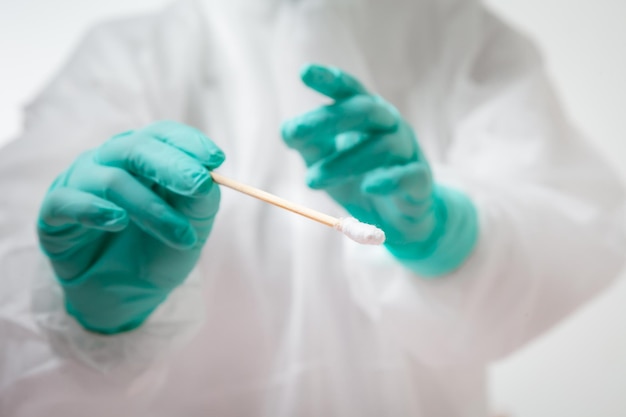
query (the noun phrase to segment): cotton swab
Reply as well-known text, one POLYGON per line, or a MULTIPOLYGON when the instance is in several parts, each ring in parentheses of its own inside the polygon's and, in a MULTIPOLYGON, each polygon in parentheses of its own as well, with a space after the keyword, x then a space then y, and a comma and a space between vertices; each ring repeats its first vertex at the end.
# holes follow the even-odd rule
POLYGON ((219 184, 266 202, 295 213, 333 228, 341 232, 349 238, 361 244, 378 245, 382 244, 385 240, 385 235, 383 231, 375 226, 363 223, 352 217, 342 218, 337 218, 289 201, 264 191, 223 176, 215 172, 211 171, 211 175, 214 181, 219 184))

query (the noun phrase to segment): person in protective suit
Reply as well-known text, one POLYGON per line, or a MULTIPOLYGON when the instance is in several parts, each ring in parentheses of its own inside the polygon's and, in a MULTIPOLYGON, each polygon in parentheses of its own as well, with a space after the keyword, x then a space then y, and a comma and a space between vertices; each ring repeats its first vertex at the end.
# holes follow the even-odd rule
POLYGON ((618 215, 625 193, 615 173, 595 154, 563 115, 534 45, 474 0, 375 1, 371 0, 317 1, 183 0, 158 13, 105 23, 91 30, 62 71, 27 109, 23 135, 0 152, 0 416, 64 416, 484 416, 487 412, 485 366, 537 336, 609 284, 621 268, 624 252, 623 234, 618 215), (388 239, 383 247, 360 246, 317 224, 219 187, 209 176, 213 170, 332 215, 350 214, 385 231, 388 239))

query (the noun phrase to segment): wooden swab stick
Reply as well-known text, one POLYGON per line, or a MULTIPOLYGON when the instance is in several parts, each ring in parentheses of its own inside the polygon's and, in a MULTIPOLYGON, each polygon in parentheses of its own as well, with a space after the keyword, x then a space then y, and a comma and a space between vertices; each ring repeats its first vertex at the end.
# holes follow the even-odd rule
POLYGON ((341 220, 334 217, 309 208, 289 201, 264 191, 223 176, 211 170, 211 175, 214 181, 219 184, 266 202, 316 221, 330 227, 334 227, 341 220))
POLYGON ((267 192, 239 182, 212 171, 210 173, 213 179, 216 183, 284 209, 300 215, 340 231, 353 240, 365 244, 374 244, 378 245, 383 243, 385 239, 384 232, 374 226, 360 222, 352 217, 344 218, 337 218, 320 212, 284 199, 267 192))

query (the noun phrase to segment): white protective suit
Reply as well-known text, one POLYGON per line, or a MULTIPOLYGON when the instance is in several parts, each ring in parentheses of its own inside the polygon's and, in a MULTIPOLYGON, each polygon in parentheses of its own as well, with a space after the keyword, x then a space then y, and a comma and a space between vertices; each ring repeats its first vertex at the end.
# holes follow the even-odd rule
POLYGON ((91 31, 63 70, 27 110, 24 134, 0 153, 0 415, 4 417, 197 416, 267 417, 306 416, 487 416, 485 364, 506 354, 535 337, 606 286, 618 274, 625 250, 617 216, 624 193, 614 173, 584 144, 562 115, 533 45, 474 1, 456 0, 230 1, 179 1, 161 13, 103 24, 91 31), (39 206, 49 184, 80 152, 97 146, 113 134, 168 118, 203 129, 227 154, 221 173, 334 215, 343 213, 324 193, 305 188, 305 168, 298 154, 284 146, 278 134, 280 121, 328 101, 304 88, 297 77, 301 64, 311 61, 342 67, 395 105, 414 127, 438 181, 464 189, 474 200, 480 216, 480 239, 472 255, 458 271, 435 280, 424 280, 406 270, 381 247, 361 247, 328 228, 225 189, 212 235, 192 276, 137 330, 112 337, 86 333, 62 308, 62 293, 36 240, 35 225, 39 206))

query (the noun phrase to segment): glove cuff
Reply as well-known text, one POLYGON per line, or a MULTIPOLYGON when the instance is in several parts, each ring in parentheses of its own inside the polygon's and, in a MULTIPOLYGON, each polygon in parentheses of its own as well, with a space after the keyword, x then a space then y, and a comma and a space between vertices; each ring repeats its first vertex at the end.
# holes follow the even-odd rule
POLYGON ((434 278, 445 275, 460 267, 469 256, 477 242, 479 229, 477 212, 473 203, 465 193, 436 184, 433 196, 434 213, 436 225, 431 235, 426 241, 394 246, 387 245, 387 249, 403 264, 417 274, 425 278, 434 278))
POLYGON ((98 324, 92 324, 85 316, 85 315, 74 308, 67 298, 65 300, 65 311, 76 320, 84 329, 94 333, 98 333, 104 335, 113 335, 130 331, 137 329, 142 325, 157 306, 147 312, 145 312, 139 316, 130 318, 122 324, 103 323, 102 320, 97 320, 98 324))

